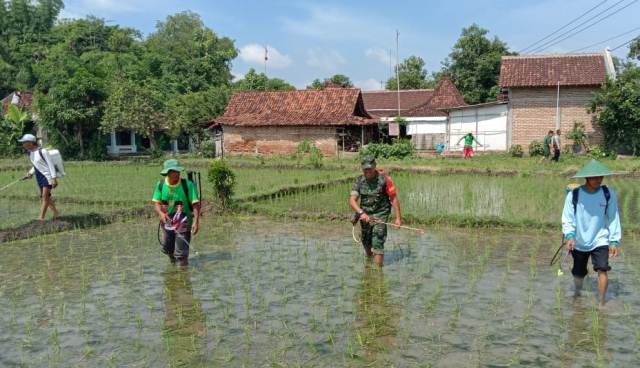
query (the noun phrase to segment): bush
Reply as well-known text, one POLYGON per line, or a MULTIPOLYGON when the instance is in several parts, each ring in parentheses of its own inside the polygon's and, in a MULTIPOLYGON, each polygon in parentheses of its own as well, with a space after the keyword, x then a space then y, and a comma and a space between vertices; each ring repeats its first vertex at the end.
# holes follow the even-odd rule
POLYGON ((232 204, 232 199, 236 182, 236 176, 232 169, 230 168, 225 160, 220 159, 213 161, 208 170, 208 181, 213 185, 214 193, 223 209, 229 208, 232 204))
POLYGON ((510 149, 509 150, 510 155, 513 157, 523 157, 524 152, 522 146, 517 144, 516 145, 512 145, 510 149))
POLYGON ((589 156, 595 159, 610 158, 615 158, 616 156, 615 152, 607 151, 604 147, 596 145, 592 146, 588 153, 589 156))
POLYGON ((371 155, 376 158, 391 159, 402 159, 415 156, 415 148, 409 140, 403 139, 394 140, 392 144, 376 143, 367 144, 364 149, 359 152, 361 156, 371 155))
POLYGON ((315 168, 321 168, 323 165, 323 155, 320 149, 314 146, 313 146, 310 151, 308 158, 310 164, 315 168))
POLYGON ((297 153, 300 154, 306 154, 311 153, 312 148, 316 146, 314 144, 310 139, 306 139, 304 140, 298 144, 297 149, 297 153))
POLYGON ((315 168, 319 168, 323 166, 323 155, 320 149, 316 147, 313 141, 306 139, 298 144, 296 152, 297 158, 299 159, 302 157, 306 156, 310 165, 315 168))
POLYGON ((199 147, 198 154, 204 157, 210 158, 214 158, 216 155, 216 142, 211 139, 207 139, 203 141, 202 142, 199 147))
POLYGON ((151 148, 144 150, 144 154, 149 156, 154 160, 162 158, 165 154, 166 153, 162 150, 157 148, 154 149, 151 148))
POLYGON ((543 143, 541 141, 533 140, 529 145, 528 150, 529 156, 533 157, 538 156, 542 156, 544 153, 543 143))
POLYGON ((97 136, 90 140, 87 154, 89 159, 95 161, 105 161, 108 157, 107 146, 105 142, 105 137, 97 136))
POLYGON ((586 143, 586 139, 587 137, 585 132, 585 128, 583 123, 578 121, 574 121, 574 124, 572 129, 567 133, 566 137, 574 142, 575 145, 583 145, 586 143))

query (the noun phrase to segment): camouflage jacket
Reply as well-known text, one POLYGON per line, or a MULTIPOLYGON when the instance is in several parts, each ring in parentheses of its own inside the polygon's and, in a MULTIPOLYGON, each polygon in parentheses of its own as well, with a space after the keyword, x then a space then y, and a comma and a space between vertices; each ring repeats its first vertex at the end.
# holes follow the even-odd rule
POLYGON ((388 176, 384 175, 382 172, 378 172, 375 178, 369 181, 363 176, 358 177, 352 188, 351 195, 360 197, 360 206, 366 213, 375 217, 389 216, 391 209, 391 200, 396 196, 396 189, 388 176))

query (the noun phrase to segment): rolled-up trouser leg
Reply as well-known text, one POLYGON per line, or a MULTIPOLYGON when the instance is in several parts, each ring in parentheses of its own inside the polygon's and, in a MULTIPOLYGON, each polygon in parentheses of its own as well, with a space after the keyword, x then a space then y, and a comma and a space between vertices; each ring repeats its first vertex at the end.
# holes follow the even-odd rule
POLYGON ((175 246, 174 255, 177 260, 184 260, 188 259, 189 255, 189 245, 191 238, 191 234, 188 230, 187 232, 181 233, 175 236, 175 246))
POLYGON ((173 261, 175 260, 174 254, 175 246, 176 235, 174 231, 171 231, 164 229, 161 230, 164 232, 164 237, 162 247, 162 252, 165 254, 173 261))

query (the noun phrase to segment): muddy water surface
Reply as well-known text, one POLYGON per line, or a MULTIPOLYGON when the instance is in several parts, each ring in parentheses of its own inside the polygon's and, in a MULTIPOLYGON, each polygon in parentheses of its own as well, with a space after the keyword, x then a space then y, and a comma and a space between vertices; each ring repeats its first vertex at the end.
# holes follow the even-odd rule
POLYGON ((627 238, 623 243, 624 254, 613 262, 608 307, 602 311, 595 309, 594 278, 587 279, 587 291, 575 299, 569 275, 561 277, 547 264, 558 243, 555 234, 541 233, 446 230, 428 231, 425 236, 390 230, 386 265, 382 272, 364 261, 359 248, 352 242, 350 225, 277 222, 251 218, 232 218, 225 221, 206 219, 201 233, 194 240, 192 249, 198 252, 187 269, 175 267, 159 252, 154 222, 117 224, 88 231, 67 233, 3 245, 4 255, 0 260, 0 365, 79 367, 112 366, 147 367, 170 366, 302 366, 306 367, 367 366, 451 366, 533 366, 538 367, 639 366, 640 298, 639 241, 627 238))

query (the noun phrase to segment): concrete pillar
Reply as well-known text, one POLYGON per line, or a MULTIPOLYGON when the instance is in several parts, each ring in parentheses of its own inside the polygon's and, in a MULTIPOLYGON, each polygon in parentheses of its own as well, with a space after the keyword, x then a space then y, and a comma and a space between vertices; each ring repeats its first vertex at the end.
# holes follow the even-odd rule
POLYGON ((116 134, 114 130, 112 130, 110 134, 110 145, 109 152, 113 154, 117 154, 118 153, 117 146, 116 138, 116 134))
POLYGON ((130 131, 131 143, 132 147, 132 151, 133 153, 137 153, 137 148, 135 138, 135 133, 132 131, 130 131))
POLYGON ((171 142, 172 150, 174 153, 178 153, 178 143, 177 139, 172 139, 171 142))

